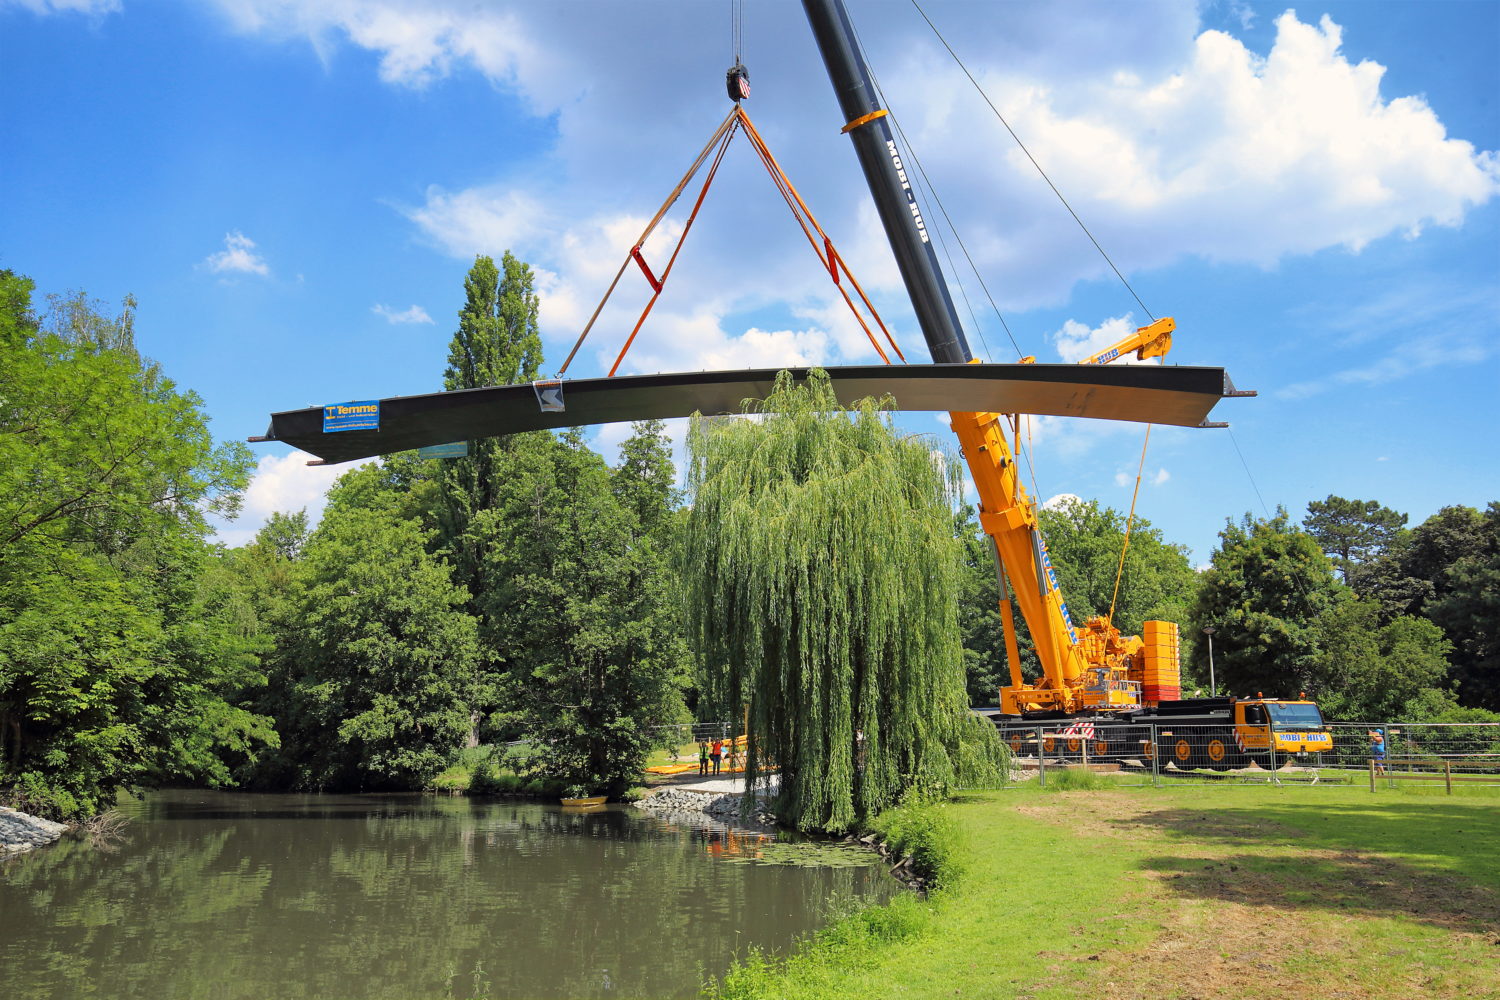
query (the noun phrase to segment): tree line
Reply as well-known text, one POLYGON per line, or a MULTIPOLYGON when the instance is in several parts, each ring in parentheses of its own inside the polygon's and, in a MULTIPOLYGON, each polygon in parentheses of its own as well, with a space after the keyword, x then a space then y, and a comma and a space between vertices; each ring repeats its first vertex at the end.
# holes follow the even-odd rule
MULTIPOLYGON (((635 425, 612 467, 575 432, 538 432, 471 442, 467 458, 434 460, 404 452, 345 473, 331 490, 319 525, 294 510, 273 515, 250 544, 232 549, 210 541, 207 513, 235 514, 254 463, 244 444, 213 442, 201 402, 135 349, 133 301, 116 313, 76 292, 36 307, 30 280, 3 270, 0 292, 0 797, 34 811, 69 817, 105 808, 119 789, 176 783, 328 791, 423 788, 466 747, 526 739, 529 755, 515 764, 575 792, 622 791, 671 722, 737 717, 743 695, 705 652, 687 601, 706 598, 694 560, 712 548, 676 488, 669 442, 659 421, 635 425)), ((1327 498, 1298 525, 1285 514, 1227 522, 1206 571, 1144 519, 1133 524, 1118 598, 1113 593, 1125 515, 1091 500, 1062 503, 1038 513, 1075 620, 1110 609, 1126 633, 1153 617, 1183 626, 1187 684, 1207 687, 1207 651, 1200 628, 1215 625, 1215 668, 1221 691, 1316 696, 1332 718, 1478 718, 1499 708, 1500 505, 1446 508, 1416 527, 1376 503, 1327 498)), ((442 379, 447 390, 534 380, 543 363, 531 269, 509 254, 474 261, 442 379)), ((951 518, 951 597, 970 704, 993 704, 1005 669, 993 565, 971 509, 951 518)), ((1028 677, 1039 672, 1022 625, 1022 656, 1028 677)), ((836 525, 837 503, 818 508, 836 525)))

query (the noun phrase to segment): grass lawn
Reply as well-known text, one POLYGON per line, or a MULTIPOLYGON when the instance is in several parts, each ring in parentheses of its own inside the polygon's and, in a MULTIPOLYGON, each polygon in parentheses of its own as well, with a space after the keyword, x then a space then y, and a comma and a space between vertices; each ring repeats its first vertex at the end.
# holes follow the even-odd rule
POLYGON ((980 997, 1187 1000, 1252 997, 1385 998, 1500 997, 1500 788, 1472 788, 1451 797, 1429 788, 1289 787, 1252 786, 1048 792, 1033 788, 971 794, 946 807, 963 832, 965 877, 924 903, 911 897, 847 918, 804 946, 787 964, 751 959, 722 985, 722 996, 796 998, 980 997))

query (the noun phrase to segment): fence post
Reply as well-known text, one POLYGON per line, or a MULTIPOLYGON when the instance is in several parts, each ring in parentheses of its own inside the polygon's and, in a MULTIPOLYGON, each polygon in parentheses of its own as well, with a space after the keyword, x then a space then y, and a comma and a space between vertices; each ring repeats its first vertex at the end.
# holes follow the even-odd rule
POLYGON ((1153 723, 1150 727, 1150 745, 1152 750, 1151 757, 1153 781, 1153 787, 1160 788, 1160 776, 1159 771, 1160 765, 1159 754, 1160 748, 1157 730, 1157 725, 1153 723))
POLYGON ((1451 761, 1444 760, 1445 782, 1448 795, 1452 795, 1451 768, 1451 761))
POLYGON ((1369 771, 1370 790, 1373 794, 1376 790, 1376 778, 1375 761, 1372 756, 1368 763, 1369 771))
POLYGON ((1039 780, 1039 786, 1045 788, 1046 763, 1045 762, 1045 749, 1043 745, 1042 731, 1042 727, 1037 727, 1035 731, 1038 764, 1039 780))

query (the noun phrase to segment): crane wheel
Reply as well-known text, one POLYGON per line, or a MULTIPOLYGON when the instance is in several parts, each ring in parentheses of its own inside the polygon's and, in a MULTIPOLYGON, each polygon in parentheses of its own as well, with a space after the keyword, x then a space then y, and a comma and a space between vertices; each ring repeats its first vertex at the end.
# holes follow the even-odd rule
POLYGON ((1197 757, 1187 739, 1178 739, 1173 747, 1173 756, 1172 761, 1178 770, 1195 770, 1198 766, 1197 757))

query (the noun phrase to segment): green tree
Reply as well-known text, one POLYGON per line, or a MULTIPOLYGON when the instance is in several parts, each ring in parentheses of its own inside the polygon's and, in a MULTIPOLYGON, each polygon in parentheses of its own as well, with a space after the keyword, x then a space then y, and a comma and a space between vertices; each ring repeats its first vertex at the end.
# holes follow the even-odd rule
POLYGON ((30 283, 8 272, 0 276, 0 334, 6 341, 0 356, 0 790, 52 813, 84 815, 108 803, 118 787, 187 780, 224 784, 232 768, 276 741, 264 718, 224 699, 225 692, 242 685, 255 655, 234 629, 233 616, 199 582, 212 563, 203 510, 235 511, 251 463, 243 445, 214 446, 196 395, 182 391, 134 350, 131 301, 117 321, 100 316, 80 293, 38 321, 30 311, 30 283))
MULTIPOLYGON (((197 394, 181 391, 152 364, 144 363, 134 351, 100 345, 126 339, 125 332, 108 333, 108 323, 96 317, 88 337, 67 338, 39 330, 0 358, 0 564, 12 556, 17 546, 34 534, 94 546, 107 553, 120 553, 138 538, 183 530, 205 533, 204 511, 234 516, 252 464, 243 442, 213 443, 197 394)), ((7 280, 13 310, 3 324, 15 335, 31 327, 30 311, 14 277, 7 280)))
POLYGON ((748 704, 750 745, 746 779, 756 781, 772 760, 780 772, 777 817, 800 828, 839 831, 891 804, 913 789, 927 790, 953 780, 960 768, 966 735, 981 738, 966 708, 957 616, 961 553, 953 532, 954 465, 938 469, 928 443, 898 435, 873 401, 842 412, 826 375, 815 371, 801 387, 783 372, 761 410, 764 420, 695 421, 689 436, 691 509, 684 567, 692 641, 713 680, 712 703, 735 714, 748 704))
POLYGON ((1107 616, 1114 605, 1113 623, 1125 634, 1140 635, 1145 620, 1168 620, 1184 625, 1195 594, 1197 580, 1184 546, 1167 543, 1158 529, 1145 519, 1137 516, 1126 541, 1126 514, 1092 500, 1072 500, 1038 510, 1038 519, 1071 614, 1077 624, 1095 615, 1107 616), (1123 573, 1119 567, 1122 548, 1125 553, 1123 573))
POLYGON ((0 269, 0 348, 4 348, 7 356, 22 349, 36 333, 37 322, 31 308, 31 295, 35 286, 31 280, 8 269, 0 269))
MULTIPOLYGON (((538 299, 533 290, 534 276, 528 265, 506 252, 499 270, 490 256, 478 256, 465 279, 465 303, 459 314, 459 326, 452 339, 443 382, 446 391, 512 384, 536 379, 543 358, 537 322, 538 299)), ((453 560, 458 581, 474 591, 488 547, 492 541, 473 529, 476 515, 494 506, 496 484, 504 477, 505 458, 520 436, 509 436, 471 442, 469 457, 444 461, 440 480, 442 545, 453 560)))
POLYGON ((1333 560, 1346 584, 1351 583, 1354 568, 1379 555, 1400 533, 1407 521, 1407 516, 1385 507, 1374 501, 1350 500, 1330 494, 1324 501, 1310 501, 1303 527, 1333 560))
MULTIPOLYGON (((408 471, 409 492, 434 493, 430 503, 417 503, 432 513, 437 527, 432 544, 453 565, 454 581, 470 595, 466 610, 480 619, 480 683, 473 692, 474 706, 479 715, 492 715, 498 708, 502 648, 507 640, 498 634, 477 598, 484 584, 487 564, 511 544, 509 537, 491 530, 498 521, 494 513, 503 484, 515 474, 516 450, 539 439, 538 433, 471 441, 468 457, 429 464, 431 472, 408 471), (430 475, 432 488, 421 481, 430 475)), ((528 265, 506 252, 498 269, 490 256, 477 256, 464 281, 465 302, 459 313, 459 326, 452 339, 442 384, 449 391, 535 380, 542 361, 533 273, 528 265)))
POLYGON ((1457 683, 1459 701, 1466 706, 1500 711, 1500 502, 1491 501, 1484 512, 1475 544, 1451 563, 1444 571, 1437 595, 1429 607, 1431 617, 1444 631, 1454 645, 1453 676, 1457 683))
POLYGON ((1403 616, 1381 625, 1378 605, 1370 600, 1351 598, 1331 604, 1319 616, 1313 629, 1317 648, 1307 679, 1307 692, 1318 701, 1326 718, 1367 722, 1405 719, 1408 706, 1441 698, 1448 670, 1446 656, 1450 648, 1440 629, 1425 619, 1403 616))
POLYGON ((347 473, 332 490, 323 521, 309 539, 302 559, 303 589, 291 651, 292 671, 285 715, 278 721, 285 749, 303 787, 332 790, 420 788, 455 759, 469 732, 469 700, 477 652, 476 621, 462 610, 468 595, 452 582, 450 568, 427 550, 428 534, 415 522, 398 516, 399 497, 370 487, 382 477, 379 467, 363 467, 347 473))
POLYGON ((663 529, 679 500, 679 492, 675 487, 676 475, 671 456, 671 445, 662 420, 649 420, 632 424, 632 434, 620 445, 619 461, 612 478, 613 490, 621 505, 633 515, 641 532, 655 536, 663 529))
MULTIPOLYGON (((958 625, 963 651, 967 692, 970 706, 994 706, 998 704, 1000 687, 1010 683, 1009 665, 1004 640, 1003 620, 999 608, 999 586, 993 544, 982 532, 974 506, 966 505, 955 519, 955 531, 962 548, 958 625)), ((1016 608, 1012 594, 1017 646, 1023 680, 1034 682, 1042 676, 1042 670, 1027 623, 1016 608)))
MULTIPOLYGON (((1246 515, 1240 523, 1227 522, 1208 570, 1203 575, 1191 619, 1193 635, 1211 623, 1217 629, 1214 639, 1215 668, 1220 690, 1239 695, 1263 692, 1268 696, 1285 696, 1313 688, 1319 667, 1319 618, 1349 593, 1335 580, 1330 562, 1310 535, 1294 527, 1284 509, 1268 520, 1246 515)), ((1208 675, 1206 646, 1194 648, 1192 664, 1204 677, 1208 675)))
POLYGON ((525 765, 584 794, 618 794, 637 780, 647 752, 662 741, 662 725, 681 721, 682 708, 677 683, 684 671, 685 653, 671 580, 657 547, 640 526, 634 511, 615 496, 609 467, 573 431, 560 441, 544 433, 517 446, 497 505, 480 520, 483 527, 509 539, 510 545, 491 547, 480 602, 497 635, 502 637, 510 720, 520 726, 533 750, 525 765))

